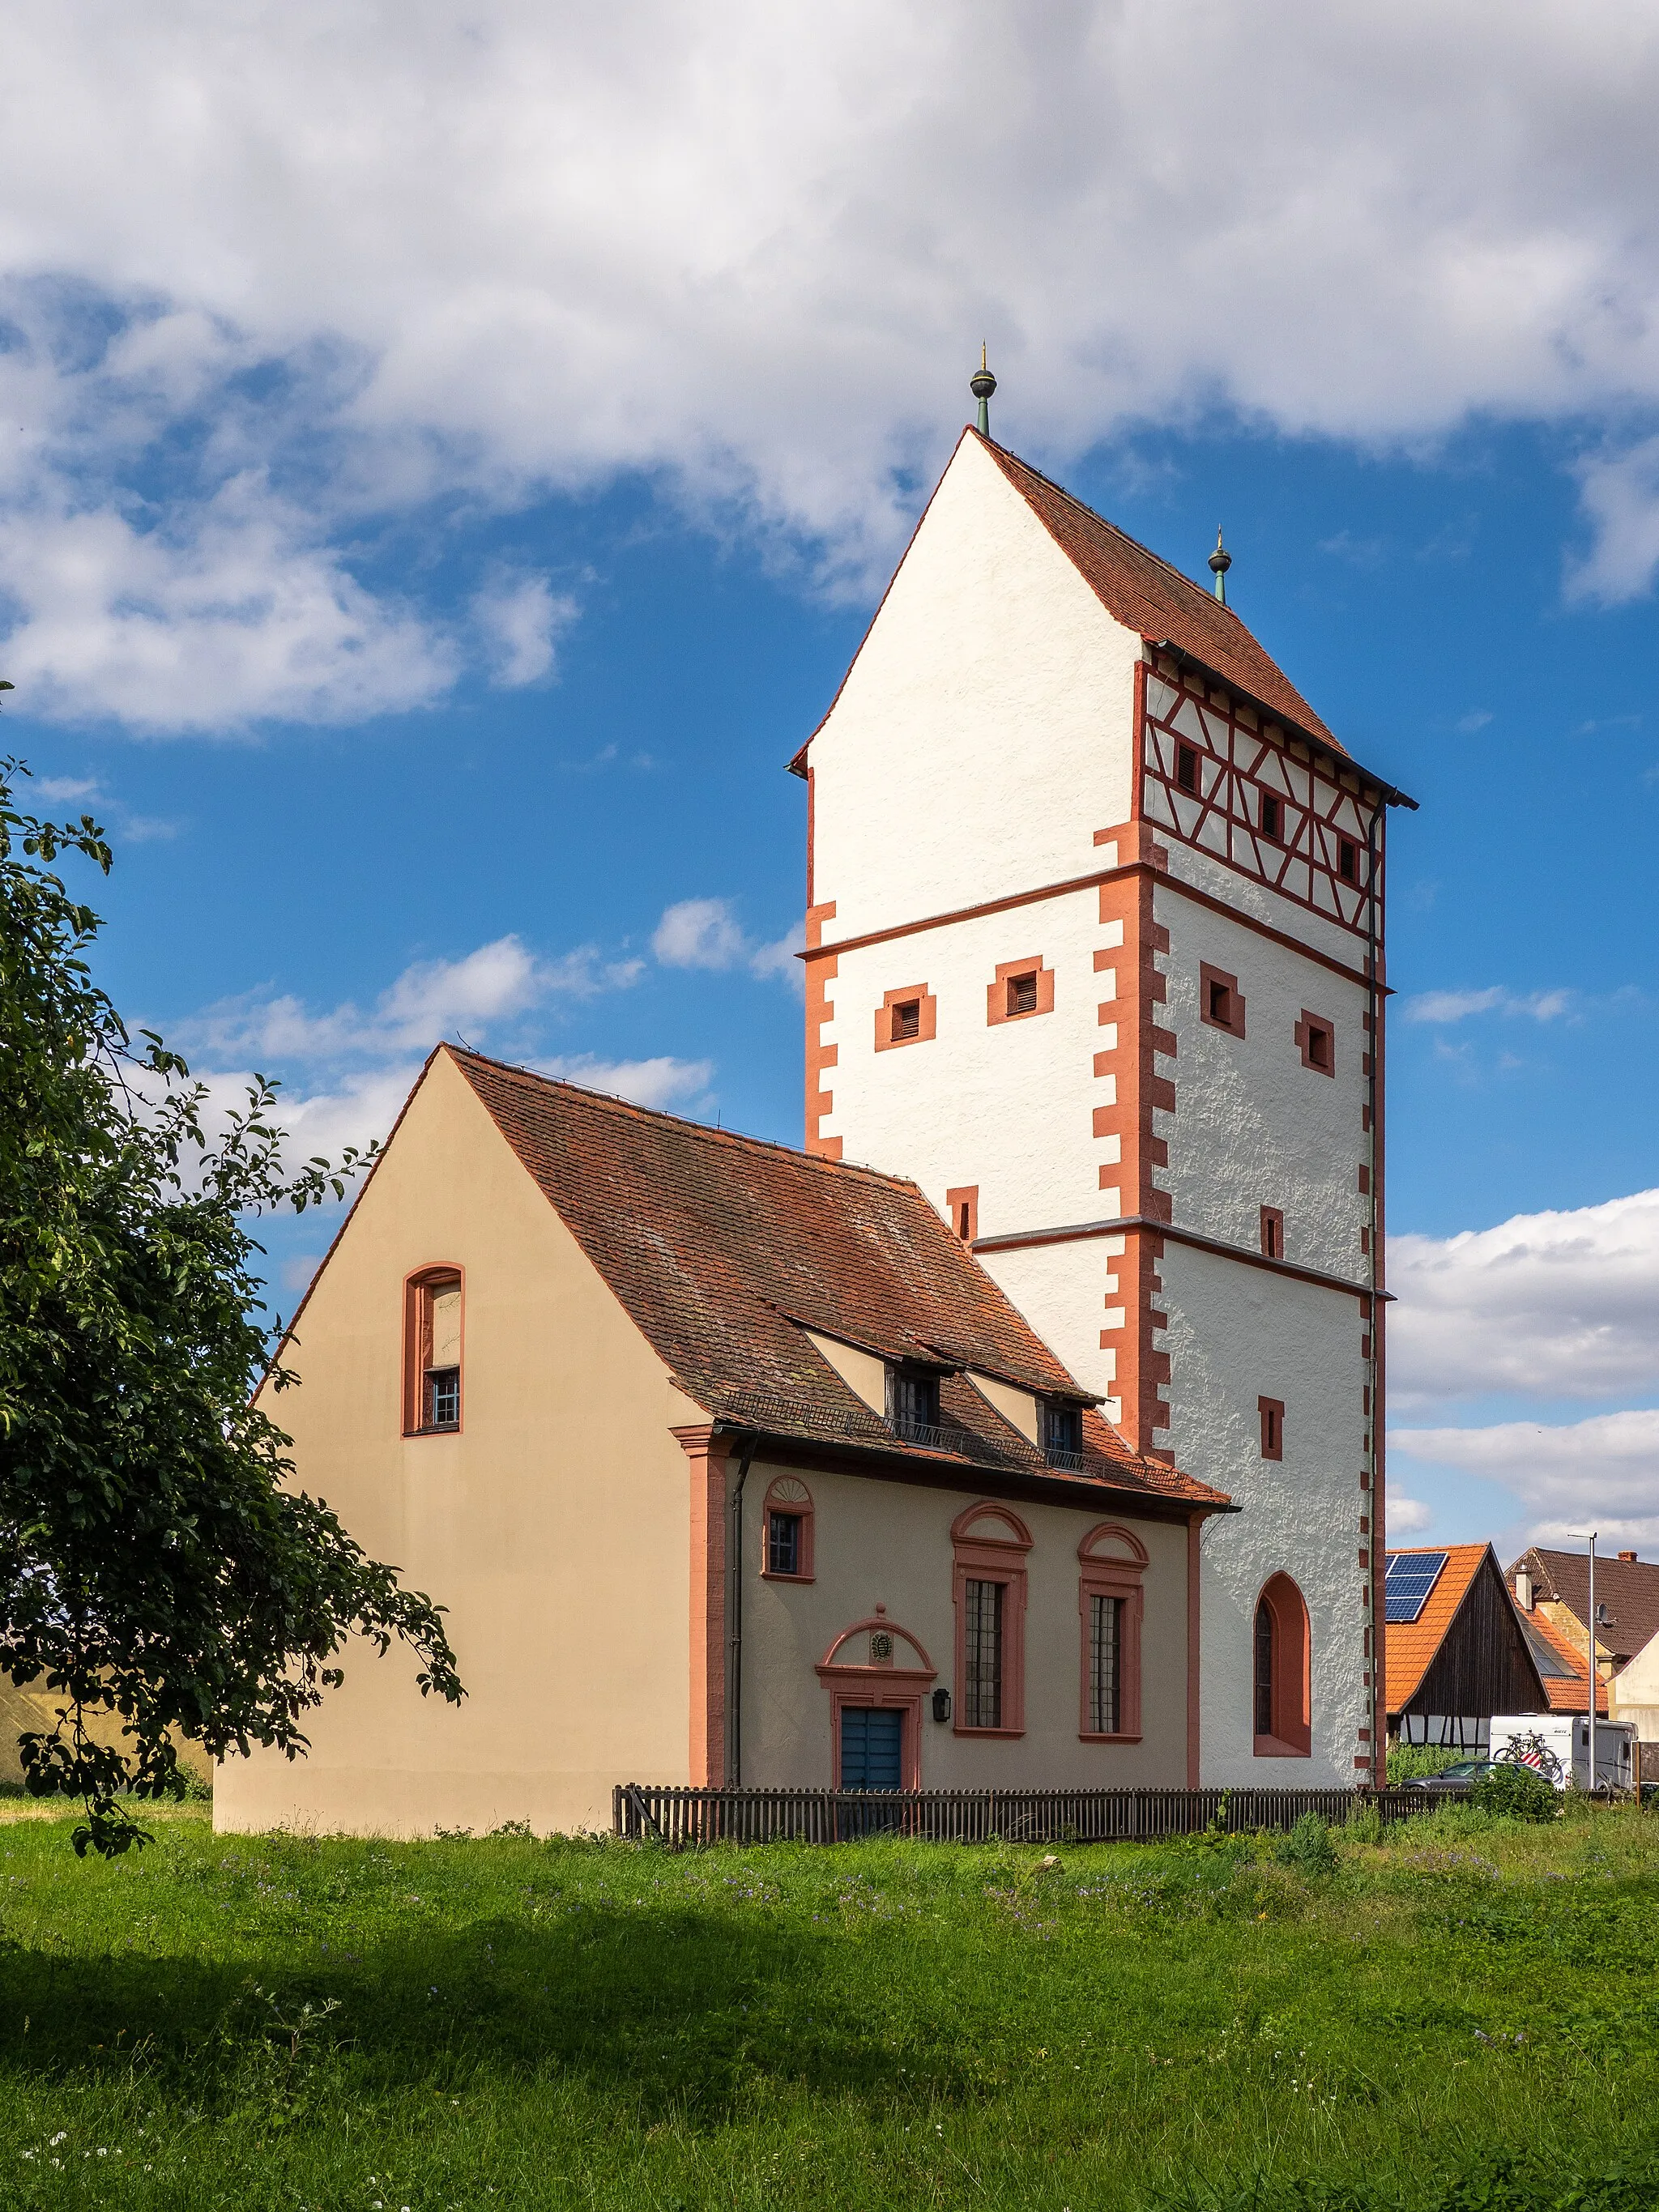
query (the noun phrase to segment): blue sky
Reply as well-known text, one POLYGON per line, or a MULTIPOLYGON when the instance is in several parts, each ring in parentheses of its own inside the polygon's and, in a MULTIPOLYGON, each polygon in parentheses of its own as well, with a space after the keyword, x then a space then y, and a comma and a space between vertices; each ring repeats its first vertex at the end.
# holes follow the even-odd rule
MULTIPOLYGON (((1648 702, 1659 635, 1659 343, 1652 216, 1659 32, 1632 8, 1613 54, 1588 54, 1565 6, 1521 8, 1494 57, 1472 17, 1421 11, 1392 22, 1285 3, 1249 21, 1174 5, 981 11, 972 40, 923 9, 635 11, 605 23, 497 0, 474 12, 303 3, 282 27, 181 3, 143 38, 121 18, 33 24, 21 46, 0 290, 0 592, 11 738, 61 810, 91 805, 116 834, 102 974, 121 1003, 226 1082, 254 1065, 282 1075, 308 1150, 380 1128, 432 1036, 444 1032, 775 1138, 799 1138, 803 789, 782 764, 821 715, 960 421, 978 337, 991 338, 999 436, 1193 573, 1225 525, 1233 603, 1353 752, 1422 801, 1391 833, 1390 1214, 1397 1237, 1395 1488, 1426 1534, 1514 1539, 1595 1517, 1629 1541, 1659 1542, 1659 1214, 1635 1199, 1657 1184, 1652 848, 1659 817, 1659 722, 1648 702), (1133 87, 1178 61, 1188 98, 1154 131, 1133 87)), ((279 1298, 289 1303, 319 1243, 312 1219, 273 1227, 279 1298)))

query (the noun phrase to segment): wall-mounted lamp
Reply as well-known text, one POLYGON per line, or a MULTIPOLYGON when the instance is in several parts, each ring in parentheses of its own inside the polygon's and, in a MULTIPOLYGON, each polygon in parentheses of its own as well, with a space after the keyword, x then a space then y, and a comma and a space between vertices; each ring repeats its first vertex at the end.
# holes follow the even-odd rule
POLYGON ((935 1723, 948 1723, 951 1717, 951 1694, 949 1689, 940 1687, 934 1690, 932 1696, 933 1717, 935 1723))

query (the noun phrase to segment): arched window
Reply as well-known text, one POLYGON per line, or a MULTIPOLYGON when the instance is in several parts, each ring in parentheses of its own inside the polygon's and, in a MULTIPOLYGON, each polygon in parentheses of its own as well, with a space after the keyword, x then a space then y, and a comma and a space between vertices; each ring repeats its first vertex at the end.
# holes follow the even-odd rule
POLYGON ((1127 1528, 1109 1523, 1091 1529, 1079 1543, 1079 1601, 1082 1675, 1079 1735, 1086 1741, 1133 1741, 1140 1738, 1140 1650, 1143 1599, 1142 1577, 1149 1557, 1143 1544, 1127 1528))
POLYGON ((464 1279, 460 1267, 447 1264, 426 1267, 405 1279, 403 1431, 407 1435, 454 1433, 461 1428, 462 1404, 464 1279))
POLYGON ((1024 1630, 1027 1583, 1026 1556, 1033 1545, 1030 1532, 1018 1516, 1003 1505, 988 1503, 968 1508, 952 1523, 956 1641, 954 1733, 1017 1736, 1024 1733, 1024 1630))
POLYGON ((1254 1750, 1257 1757, 1305 1757, 1310 1754, 1310 1644, 1307 1609, 1299 1588, 1289 1576, 1279 1571, 1268 1580, 1257 1600, 1253 1632, 1254 1750))
POLYGON ((771 1483, 764 1498, 762 1519, 763 1577, 773 1580, 811 1582, 814 1579, 814 1508, 811 1493, 803 1481, 795 1475, 781 1475, 771 1483))

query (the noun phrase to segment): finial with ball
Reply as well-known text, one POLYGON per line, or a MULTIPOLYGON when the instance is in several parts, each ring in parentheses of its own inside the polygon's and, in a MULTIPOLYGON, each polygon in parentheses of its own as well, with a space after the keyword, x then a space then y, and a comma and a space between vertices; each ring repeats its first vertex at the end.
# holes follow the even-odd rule
POLYGON ((1216 550, 1209 556, 1207 564, 1215 578, 1214 594, 1223 605, 1226 605, 1225 576, 1231 565, 1231 556, 1224 549, 1222 540, 1222 529, 1218 527, 1216 550))
POLYGON ((981 368, 970 379, 970 391, 978 402, 977 428, 980 434, 987 438, 990 436, 989 401, 997 388, 997 380, 987 365, 986 347, 982 343, 981 368))

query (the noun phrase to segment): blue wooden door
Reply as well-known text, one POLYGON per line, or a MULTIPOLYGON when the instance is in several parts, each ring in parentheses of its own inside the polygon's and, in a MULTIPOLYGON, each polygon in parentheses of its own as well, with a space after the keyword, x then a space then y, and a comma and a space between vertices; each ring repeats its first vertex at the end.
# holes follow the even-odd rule
POLYGON ((843 1790, 894 1790, 902 1787, 902 1713, 896 1710, 842 1706, 842 1711, 841 1774, 843 1790))

